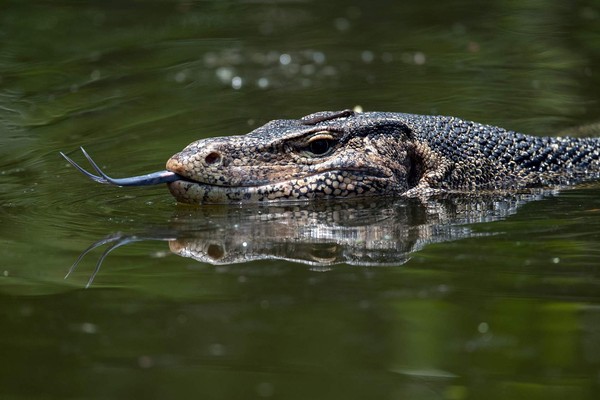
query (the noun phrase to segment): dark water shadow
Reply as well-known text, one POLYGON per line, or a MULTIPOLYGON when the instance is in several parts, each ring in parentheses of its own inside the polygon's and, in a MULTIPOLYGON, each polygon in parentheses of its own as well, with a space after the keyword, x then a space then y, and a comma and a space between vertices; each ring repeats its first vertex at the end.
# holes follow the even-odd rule
POLYGON ((472 196, 447 196, 426 200, 399 200, 383 199, 364 201, 274 205, 181 207, 176 211, 168 225, 153 227, 139 234, 112 233, 92 244, 82 252, 68 272, 66 278, 71 275, 85 256, 100 247, 106 246, 99 258, 87 284, 91 285, 108 255, 117 248, 139 241, 167 241, 171 253, 213 265, 229 265, 261 260, 278 260, 309 265, 316 270, 326 270, 337 264, 364 266, 394 266, 406 263, 412 254, 433 243, 447 242, 482 235, 472 229, 472 224, 502 220, 515 213, 523 204, 549 196, 551 192, 532 192, 506 195, 472 196))

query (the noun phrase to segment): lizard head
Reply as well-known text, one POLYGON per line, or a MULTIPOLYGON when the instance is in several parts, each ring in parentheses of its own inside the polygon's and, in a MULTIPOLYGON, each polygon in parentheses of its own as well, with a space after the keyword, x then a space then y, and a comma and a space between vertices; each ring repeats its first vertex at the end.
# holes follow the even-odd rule
POLYGON ((220 203, 295 200, 300 201, 321 198, 343 198, 404 193, 416 185, 421 175, 421 165, 416 157, 413 133, 400 114, 380 113, 357 113, 348 110, 339 112, 323 112, 312 114, 298 120, 274 120, 245 135, 213 138, 201 140, 192 143, 169 159, 166 165, 166 169, 184 178, 168 183, 170 191, 178 201, 186 203, 220 203))

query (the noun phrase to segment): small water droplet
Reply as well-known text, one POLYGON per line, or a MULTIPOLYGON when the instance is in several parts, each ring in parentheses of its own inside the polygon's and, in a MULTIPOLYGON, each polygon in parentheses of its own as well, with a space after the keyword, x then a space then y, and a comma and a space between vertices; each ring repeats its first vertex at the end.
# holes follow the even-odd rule
POLYGON ((93 324, 94 323, 84 322, 86 323, 82 323, 80 328, 83 333, 92 334, 98 333, 97 332, 97 325, 93 324))
POLYGON ((219 67, 215 72, 216 75, 219 80, 224 83, 229 82, 231 81, 234 75, 233 76, 233 71, 231 68, 225 67, 219 67))
POLYGON ((373 62, 374 58, 374 53, 370 51, 366 50, 368 51, 363 51, 361 54, 361 58, 364 63, 369 63, 373 62))
POLYGON ((279 58, 279 62, 283 65, 288 65, 291 63, 292 59, 290 55, 283 53, 285 54, 281 54, 279 58))
POLYGON ((484 334, 488 332, 489 330, 489 325, 485 322, 481 322, 478 326, 478 332, 484 334))
POLYGON ((153 359, 149 356, 140 356, 138 359, 138 365, 142 368, 146 369, 151 367, 155 364, 154 363, 153 359))
POLYGON ((258 79, 257 84, 259 88, 264 89, 268 87, 269 86, 269 82, 268 78, 263 77, 258 79))
POLYGON ((426 60, 426 57, 424 53, 420 52, 416 52, 413 57, 414 63, 417 65, 421 65, 425 64, 426 60))
POLYGON ((187 72, 185 71, 179 71, 175 76, 175 81, 178 83, 182 83, 186 81, 187 77, 187 72))
POLYGON ((232 78, 231 83, 232 88, 237 90, 241 88, 243 83, 242 77, 236 76, 232 78))
POLYGON ((348 19, 344 18, 338 18, 334 20, 334 25, 336 29, 342 32, 347 31, 350 27, 350 22, 348 19))
POLYGON ((315 63, 319 64, 323 64, 326 60, 325 54, 321 52, 317 51, 316 51, 312 53, 312 58, 315 63))

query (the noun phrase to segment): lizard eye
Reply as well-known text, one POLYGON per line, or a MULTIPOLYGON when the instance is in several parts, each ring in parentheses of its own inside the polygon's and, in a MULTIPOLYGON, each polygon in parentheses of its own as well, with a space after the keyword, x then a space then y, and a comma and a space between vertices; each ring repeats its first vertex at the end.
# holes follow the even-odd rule
POLYGON ((304 152, 309 153, 306 155, 318 156, 322 156, 326 155, 332 151, 334 147, 335 143, 333 136, 326 132, 318 134, 310 139, 304 148, 304 152))
POLYGON ((310 152, 316 155, 323 155, 329 152, 330 150, 333 146, 333 142, 332 140, 324 139, 320 139, 310 142, 309 147, 310 152))

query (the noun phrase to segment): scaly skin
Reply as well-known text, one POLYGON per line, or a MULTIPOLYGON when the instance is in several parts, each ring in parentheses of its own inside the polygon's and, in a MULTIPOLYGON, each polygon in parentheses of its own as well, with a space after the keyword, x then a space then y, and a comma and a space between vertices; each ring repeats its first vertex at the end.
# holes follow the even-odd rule
POLYGON ((449 117, 377 112, 357 113, 348 110, 339 112, 322 112, 309 115, 299 120, 274 120, 246 135, 206 139, 194 142, 168 160, 166 168, 190 180, 179 180, 168 184, 171 192, 181 203, 217 203, 252 202, 390 195, 413 197, 440 193, 511 190, 573 184, 600 178, 600 138, 541 137, 529 136, 496 127, 449 117))

